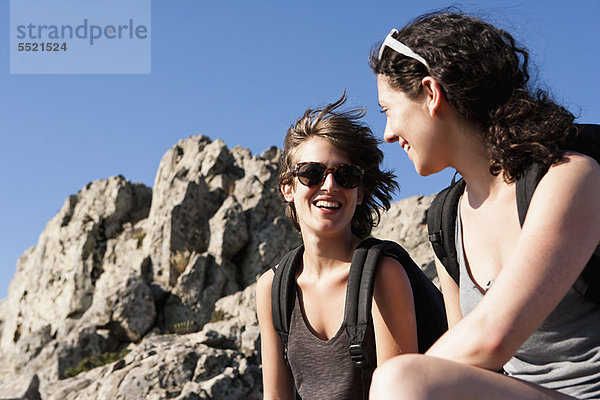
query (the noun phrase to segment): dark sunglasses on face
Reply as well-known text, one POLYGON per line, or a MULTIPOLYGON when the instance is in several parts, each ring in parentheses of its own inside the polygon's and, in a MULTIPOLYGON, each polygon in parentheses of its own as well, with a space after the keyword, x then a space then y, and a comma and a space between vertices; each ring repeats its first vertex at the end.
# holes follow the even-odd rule
POLYGON ((313 187, 323 182, 329 172, 331 172, 337 184, 343 188, 348 189, 356 188, 360 183, 364 174, 364 168, 351 164, 341 164, 335 167, 327 167, 326 165, 316 162, 302 162, 296 164, 292 170, 292 175, 297 177, 302 184, 308 187, 313 187))

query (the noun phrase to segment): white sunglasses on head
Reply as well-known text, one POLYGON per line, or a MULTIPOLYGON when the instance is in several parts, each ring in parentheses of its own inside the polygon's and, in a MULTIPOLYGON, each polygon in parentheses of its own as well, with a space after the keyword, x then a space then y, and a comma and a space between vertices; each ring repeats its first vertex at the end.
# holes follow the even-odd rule
POLYGON ((386 46, 401 54, 414 59, 420 62, 429 69, 430 68, 428 64, 423 57, 417 54, 413 51, 407 46, 393 37, 393 34, 398 33, 397 29, 392 29, 385 39, 380 48, 378 58, 381 59, 384 50, 386 46))

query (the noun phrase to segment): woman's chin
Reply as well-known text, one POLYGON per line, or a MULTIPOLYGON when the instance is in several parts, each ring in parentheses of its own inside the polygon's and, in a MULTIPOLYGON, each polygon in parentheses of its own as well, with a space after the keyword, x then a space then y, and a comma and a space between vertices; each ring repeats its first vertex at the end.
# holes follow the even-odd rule
POLYGON ((425 167, 418 164, 414 164, 415 170, 419 175, 424 177, 427 176, 431 175, 433 172, 425 167))
POLYGON ((425 177, 430 175, 435 174, 443 170, 444 168, 428 166, 429 165, 425 165, 418 163, 414 163, 415 171, 421 176, 425 177))
POLYGON ((311 231, 317 236, 324 237, 336 236, 345 234, 350 228, 350 224, 340 224, 333 221, 325 221, 310 227, 306 226, 302 232, 306 232, 311 231))

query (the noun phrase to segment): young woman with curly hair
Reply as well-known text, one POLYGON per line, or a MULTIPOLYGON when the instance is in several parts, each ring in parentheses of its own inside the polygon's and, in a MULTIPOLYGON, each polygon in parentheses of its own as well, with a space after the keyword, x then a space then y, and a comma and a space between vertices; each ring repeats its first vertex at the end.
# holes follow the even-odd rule
POLYGON ((549 99, 546 93, 529 87, 528 54, 508 33, 477 18, 458 13, 443 11, 419 17, 399 31, 394 30, 371 53, 370 64, 377 77, 380 105, 387 118, 384 138, 389 142, 397 142, 405 151, 419 174, 426 176, 452 166, 463 178, 467 185, 457 207, 456 242, 461 279, 458 286, 437 259, 438 272, 445 300, 450 329, 423 355, 404 355, 394 358, 376 370, 371 388, 372 399, 527 399, 600 398, 600 308, 577 293, 572 287, 600 242, 600 167, 594 159, 579 153, 561 150, 561 145, 572 130, 574 117, 566 110, 549 99), (517 211, 515 182, 534 161, 549 168, 537 186, 521 228, 517 211))

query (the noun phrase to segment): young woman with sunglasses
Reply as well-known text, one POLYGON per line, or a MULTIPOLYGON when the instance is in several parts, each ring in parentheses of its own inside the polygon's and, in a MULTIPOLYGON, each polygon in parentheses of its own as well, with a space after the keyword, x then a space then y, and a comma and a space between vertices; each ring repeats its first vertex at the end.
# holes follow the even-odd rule
POLYGON ((394 30, 371 54, 370 64, 377 76, 380 105, 388 118, 384 138, 389 142, 398 142, 413 163, 418 173, 425 176, 453 166, 463 178, 467 185, 458 205, 456 245, 460 269, 460 285, 456 284, 438 261, 438 271, 447 309, 450 329, 423 355, 398 356, 374 372, 371 394, 373 399, 535 399, 600 398, 600 308, 577 293, 573 285, 600 242, 600 167, 594 159, 578 153, 561 151, 560 146, 575 119, 568 111, 552 102, 544 91, 531 91, 528 85, 528 55, 508 33, 476 18, 457 13, 441 12, 420 17, 399 31, 394 30), (534 160, 549 168, 537 186, 522 228, 517 213, 515 182, 534 160))
MULTIPOLYGON (((397 186, 392 173, 379 170, 383 155, 371 130, 360 122, 363 110, 340 111, 339 107, 346 101, 343 95, 340 100, 321 109, 309 110, 288 129, 281 159, 278 183, 290 217, 301 234, 304 246, 302 264, 296 275, 297 297, 293 313, 288 342, 288 365, 284 359, 281 341, 274 329, 271 306, 271 287, 274 275, 272 269, 262 275, 257 284, 257 310, 260 327, 264 399, 293 399, 295 387, 303 399, 362 399, 363 389, 360 369, 353 366, 349 353, 349 341, 342 324, 349 267, 355 248, 379 220, 379 209, 389 209, 391 193, 397 186)), ((375 282, 372 312, 374 332, 368 351, 378 364, 400 353, 417 351, 416 323, 411 286, 403 268, 394 258, 384 257, 378 266, 375 282)))

